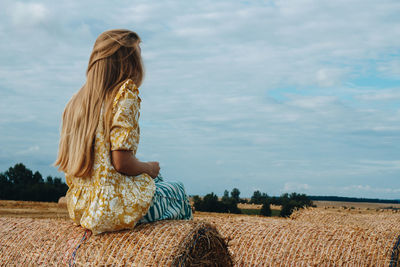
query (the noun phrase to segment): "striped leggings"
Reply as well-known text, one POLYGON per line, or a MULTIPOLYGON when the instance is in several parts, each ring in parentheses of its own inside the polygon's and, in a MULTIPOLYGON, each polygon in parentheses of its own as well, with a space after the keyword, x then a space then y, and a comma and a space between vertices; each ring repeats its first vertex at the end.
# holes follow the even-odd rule
POLYGON ((161 179, 157 177, 155 180, 156 190, 149 209, 147 213, 138 223, 143 223, 152 222, 160 220, 177 219, 181 219, 188 220, 193 219, 192 210, 187 196, 183 184, 180 182, 165 182, 161 179))

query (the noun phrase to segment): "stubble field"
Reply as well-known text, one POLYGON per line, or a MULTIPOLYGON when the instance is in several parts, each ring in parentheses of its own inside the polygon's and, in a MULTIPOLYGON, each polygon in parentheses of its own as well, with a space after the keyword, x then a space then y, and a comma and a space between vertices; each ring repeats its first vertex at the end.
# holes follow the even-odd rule
MULTIPOLYGON (((17 201, 5 200, 0 200, 0 216, 15 217, 44 218, 63 218, 67 219, 69 218, 67 209, 65 204, 62 204, 47 202, 17 201)), ((344 202, 322 201, 314 201, 318 209, 325 210, 329 210, 338 212, 347 211, 345 212, 368 214, 390 212, 400 212, 400 204, 370 203, 344 202)), ((228 215, 231 216, 250 216, 248 215, 239 215, 215 213, 200 212, 196 212, 195 217, 209 216, 210 215, 223 217, 228 215)), ((256 210, 261 209, 261 205, 249 204, 238 204, 239 209, 256 210)), ((278 211, 280 210, 280 206, 272 205, 270 209, 278 211)))

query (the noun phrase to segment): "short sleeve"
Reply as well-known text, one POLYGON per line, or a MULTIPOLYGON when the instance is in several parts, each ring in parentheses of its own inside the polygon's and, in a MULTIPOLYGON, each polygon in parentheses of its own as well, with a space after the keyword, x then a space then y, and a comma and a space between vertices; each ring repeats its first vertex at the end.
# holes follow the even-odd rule
POLYGON ((138 124, 140 104, 140 99, 138 95, 138 90, 131 80, 128 80, 119 90, 113 102, 113 116, 110 135, 111 150, 130 150, 136 153, 139 140, 139 128, 138 124))

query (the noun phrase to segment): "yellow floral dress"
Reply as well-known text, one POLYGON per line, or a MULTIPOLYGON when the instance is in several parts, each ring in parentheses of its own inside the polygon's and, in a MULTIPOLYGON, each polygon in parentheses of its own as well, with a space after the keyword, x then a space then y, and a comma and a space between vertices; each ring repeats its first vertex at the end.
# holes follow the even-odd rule
POLYGON ((148 211, 155 191, 155 184, 152 178, 146 174, 135 176, 126 176, 116 171, 111 162, 111 150, 131 150, 135 155, 139 139, 140 132, 138 123, 140 104, 139 92, 132 80, 127 80, 120 88, 113 102, 113 118, 110 136, 110 140, 105 140, 103 116, 103 108, 102 110, 95 136, 95 156, 92 174, 88 177, 74 177, 66 174, 66 181, 69 187, 66 197, 69 214, 72 220, 77 224, 97 234, 104 232, 133 228, 136 224, 148 211))

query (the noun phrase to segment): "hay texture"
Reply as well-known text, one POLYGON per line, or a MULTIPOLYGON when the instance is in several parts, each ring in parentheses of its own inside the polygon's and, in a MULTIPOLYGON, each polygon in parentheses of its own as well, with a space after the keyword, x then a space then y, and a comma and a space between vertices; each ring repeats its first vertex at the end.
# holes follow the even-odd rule
POLYGON ((9 217, 0 217, 0 266, 50 266, 83 265, 102 266, 106 265, 119 266, 123 265, 134 266, 231 266, 233 261, 234 266, 381 266, 400 267, 399 255, 400 243, 400 213, 387 212, 366 214, 360 214, 348 211, 334 211, 312 208, 295 212, 289 219, 214 214, 197 212, 194 221, 163 221, 151 224, 140 225, 132 230, 93 236, 82 228, 74 225, 68 220, 58 219, 40 219, 9 217), (229 246, 229 252, 226 247, 227 242, 229 246))
POLYGON ((10 265, 17 266, 35 266, 39 265, 48 266, 102 266, 106 265, 119 266, 232 266, 232 261, 223 238, 218 233, 214 227, 207 223, 188 221, 162 221, 150 224, 139 225, 135 229, 103 234, 94 236, 91 233, 67 220, 0 217, 0 266, 10 265))
POLYGON ((304 222, 315 223, 339 225, 357 227, 361 227, 367 229, 373 229, 377 231, 393 231, 396 233, 400 234, 400 212, 392 211, 365 213, 359 213, 349 210, 334 211, 330 210, 314 208, 308 208, 304 209, 301 209, 293 213, 290 218, 293 220, 304 222))
POLYGON ((227 238, 229 249, 232 255, 235 266, 391 266, 389 267, 400 266, 399 256, 400 214, 386 214, 378 217, 372 214, 352 217, 353 214, 343 215, 339 213, 323 214, 320 209, 313 209, 298 212, 290 219, 271 218, 247 216, 224 216, 212 215, 198 216, 196 220, 212 223, 222 235, 227 238))

